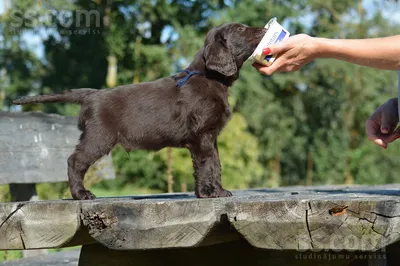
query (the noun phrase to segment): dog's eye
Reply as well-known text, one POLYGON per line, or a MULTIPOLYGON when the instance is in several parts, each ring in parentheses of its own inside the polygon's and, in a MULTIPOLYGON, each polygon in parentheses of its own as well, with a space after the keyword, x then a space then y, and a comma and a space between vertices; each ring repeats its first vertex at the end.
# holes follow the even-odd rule
POLYGON ((238 31, 242 32, 246 30, 246 27, 242 26, 243 27, 239 27, 238 30, 238 31))

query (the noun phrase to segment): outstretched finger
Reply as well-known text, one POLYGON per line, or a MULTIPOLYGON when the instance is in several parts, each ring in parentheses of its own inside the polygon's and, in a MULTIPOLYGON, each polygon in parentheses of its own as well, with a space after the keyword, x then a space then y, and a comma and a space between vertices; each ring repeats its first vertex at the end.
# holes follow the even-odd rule
POLYGON ((251 64, 253 65, 252 66, 258 71, 261 73, 266 75, 265 70, 267 67, 255 62, 251 64))
POLYGON ((382 112, 381 117, 381 122, 380 129, 381 133, 386 134, 390 133, 393 129, 394 126, 395 128, 396 121, 395 123, 395 119, 391 113, 387 112, 382 112))
POLYGON ((276 59, 275 62, 270 66, 265 66, 257 63, 253 63, 252 66, 256 68, 260 73, 270 76, 271 75, 278 70, 280 66, 276 59))

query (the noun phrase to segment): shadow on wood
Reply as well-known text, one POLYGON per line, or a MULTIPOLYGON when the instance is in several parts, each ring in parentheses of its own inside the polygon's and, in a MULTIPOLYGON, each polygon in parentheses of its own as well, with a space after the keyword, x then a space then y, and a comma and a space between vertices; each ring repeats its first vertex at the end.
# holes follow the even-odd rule
POLYGON ((163 266, 167 265, 182 266, 215 266, 220 266, 225 265, 229 266, 238 265, 267 266, 265 265, 282 266, 347 266, 397 265, 395 259, 390 264, 386 264, 387 260, 386 256, 384 252, 367 253, 357 252, 340 252, 326 251, 314 252, 310 251, 304 252, 293 251, 287 250, 283 251, 256 249, 243 239, 230 242, 200 247, 175 249, 153 250, 147 250, 123 251, 111 250, 99 244, 89 245, 82 248, 79 262, 79 266, 104 266, 108 265, 129 266, 133 265, 144 266, 163 266), (371 264, 372 257, 378 264, 371 264))

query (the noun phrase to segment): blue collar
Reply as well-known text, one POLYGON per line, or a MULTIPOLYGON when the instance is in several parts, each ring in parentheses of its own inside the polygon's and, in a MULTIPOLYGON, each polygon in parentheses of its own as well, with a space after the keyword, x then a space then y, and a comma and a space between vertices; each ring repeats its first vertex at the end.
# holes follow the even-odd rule
MULTIPOLYGON (((201 72, 199 71, 192 71, 188 69, 184 69, 186 70, 182 70, 178 71, 179 73, 184 72, 187 74, 182 78, 179 79, 177 83, 177 87, 179 88, 183 86, 188 80, 188 79, 194 75, 201 75, 201 72)), ((228 87, 231 85, 229 82, 222 80, 215 80, 217 81, 224 85, 228 87)))
POLYGON ((202 73, 199 71, 193 71, 186 69, 184 70, 178 71, 180 72, 184 72, 187 74, 184 77, 178 80, 177 85, 178 88, 182 87, 188 80, 188 79, 194 75, 199 75, 202 73))

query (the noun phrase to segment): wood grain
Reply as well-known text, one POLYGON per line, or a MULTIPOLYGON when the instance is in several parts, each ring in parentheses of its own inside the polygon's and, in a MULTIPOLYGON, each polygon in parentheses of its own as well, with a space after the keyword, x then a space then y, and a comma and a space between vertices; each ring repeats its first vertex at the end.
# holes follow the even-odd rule
POLYGON ((39 201, 35 202, 24 202, 6 203, 0 204, 0 250, 23 249, 53 248, 61 246, 71 240, 80 227, 79 212, 79 203, 75 201, 39 201))
MULTIPOLYGON (((19 183, 34 183, 67 181, 67 159, 70 156, 79 140, 80 132, 77 128, 77 119, 74 117, 67 117, 36 112, 22 113, 16 113, 0 112, 0 184, 19 183)), ((107 179, 115 178, 115 174, 112 165, 111 156, 106 156, 97 163, 98 174, 107 179)))

